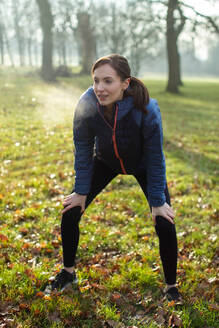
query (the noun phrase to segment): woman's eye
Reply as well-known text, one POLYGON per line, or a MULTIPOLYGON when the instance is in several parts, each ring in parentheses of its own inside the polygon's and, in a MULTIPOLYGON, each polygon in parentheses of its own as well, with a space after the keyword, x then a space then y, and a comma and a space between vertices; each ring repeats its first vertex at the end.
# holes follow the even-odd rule
POLYGON ((110 80, 106 80, 106 84, 107 83, 109 84, 113 82, 110 80))

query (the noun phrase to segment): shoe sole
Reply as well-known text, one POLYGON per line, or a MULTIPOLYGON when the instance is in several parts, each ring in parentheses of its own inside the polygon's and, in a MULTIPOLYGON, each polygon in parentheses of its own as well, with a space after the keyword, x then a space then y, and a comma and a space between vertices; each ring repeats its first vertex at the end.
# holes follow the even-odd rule
POLYGON ((73 288, 77 285, 78 285, 78 279, 76 279, 72 282, 70 282, 63 287, 60 291, 61 292, 63 292, 65 290, 69 290, 73 288))
POLYGON ((57 289, 52 290, 51 287, 51 285, 46 286, 46 287, 43 292, 45 296, 46 295, 49 296, 52 292, 56 293, 57 292, 63 292, 63 291, 72 289, 78 285, 78 279, 76 279, 72 282, 67 283, 64 287, 59 290, 57 289))
POLYGON ((181 296, 180 297, 178 300, 169 299, 166 294, 165 296, 164 294, 163 299, 163 301, 172 302, 174 302, 174 305, 182 305, 183 304, 183 300, 181 296))

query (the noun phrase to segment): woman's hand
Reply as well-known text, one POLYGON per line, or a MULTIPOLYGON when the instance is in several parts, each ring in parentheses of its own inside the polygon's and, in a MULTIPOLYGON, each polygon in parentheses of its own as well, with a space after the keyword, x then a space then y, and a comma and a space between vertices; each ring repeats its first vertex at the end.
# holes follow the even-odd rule
POLYGON ((63 206, 65 207, 62 212, 62 214, 63 214, 70 209, 76 206, 80 206, 81 208, 81 213, 83 213, 85 209, 85 204, 87 196, 88 195, 81 195, 74 192, 66 197, 63 202, 63 206))
POLYGON ((155 225, 156 223, 156 216, 161 216, 165 218, 170 222, 173 224, 174 224, 174 222, 173 220, 175 216, 175 214, 172 208, 165 202, 162 206, 158 207, 152 207, 152 218, 154 222, 155 225))

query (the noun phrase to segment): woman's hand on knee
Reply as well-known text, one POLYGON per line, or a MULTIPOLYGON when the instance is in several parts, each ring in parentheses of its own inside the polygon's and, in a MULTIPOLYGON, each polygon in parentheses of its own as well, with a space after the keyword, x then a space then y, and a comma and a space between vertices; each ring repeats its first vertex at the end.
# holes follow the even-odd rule
POLYGON ((152 207, 152 218, 154 222, 155 225, 156 223, 156 216, 161 216, 165 218, 170 222, 173 224, 174 224, 174 222, 173 220, 175 216, 175 214, 172 208, 165 202, 162 206, 158 207, 152 207))
POLYGON ((79 206, 81 207, 81 213, 83 213, 85 209, 85 204, 87 196, 88 195, 81 195, 74 192, 66 197, 63 202, 64 210, 63 208, 62 215, 70 209, 74 207, 79 206))

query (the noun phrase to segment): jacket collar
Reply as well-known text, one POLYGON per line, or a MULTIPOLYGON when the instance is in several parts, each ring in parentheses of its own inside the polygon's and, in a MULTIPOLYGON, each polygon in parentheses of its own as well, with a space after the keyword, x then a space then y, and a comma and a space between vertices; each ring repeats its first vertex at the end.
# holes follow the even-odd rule
MULTIPOLYGON (((118 106, 118 119, 122 118, 125 115, 130 111, 133 109, 134 105, 134 100, 132 96, 128 96, 126 97, 125 97, 121 100, 117 101, 115 104, 115 106, 118 106)), ((101 112, 105 112, 103 111, 106 110, 106 107, 101 105, 100 104, 94 92, 93 87, 91 87, 87 90, 87 94, 88 92, 96 102, 96 105, 98 102, 99 106, 98 106, 101 111, 101 112)))

